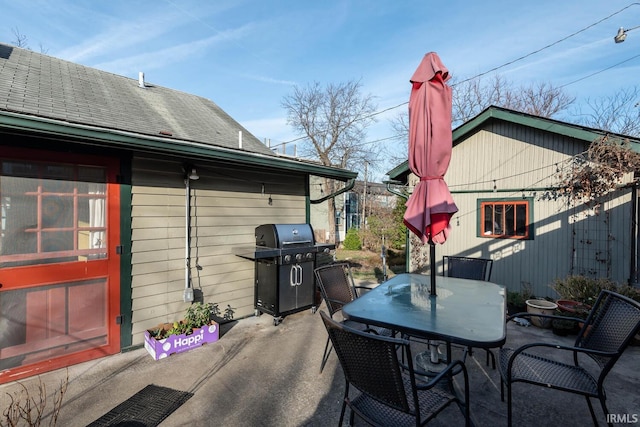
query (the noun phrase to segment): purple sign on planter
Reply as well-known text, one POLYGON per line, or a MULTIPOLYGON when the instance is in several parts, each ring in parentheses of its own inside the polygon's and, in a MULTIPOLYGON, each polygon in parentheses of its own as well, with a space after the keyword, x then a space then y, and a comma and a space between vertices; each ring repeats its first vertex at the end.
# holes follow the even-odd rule
POLYGON ((159 340, 152 337, 149 331, 145 331, 145 341, 144 345, 147 350, 155 360, 159 360, 175 353, 180 353, 200 346, 206 343, 214 342, 219 339, 219 325, 214 322, 211 324, 197 329, 191 334, 172 335, 164 339, 159 340))

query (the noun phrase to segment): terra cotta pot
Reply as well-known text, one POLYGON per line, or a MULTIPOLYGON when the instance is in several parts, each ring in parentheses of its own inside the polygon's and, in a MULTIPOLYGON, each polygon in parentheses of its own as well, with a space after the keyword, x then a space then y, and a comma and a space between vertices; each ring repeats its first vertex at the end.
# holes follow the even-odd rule
POLYGON ((587 311, 591 309, 589 305, 576 301, 564 299, 555 300, 559 310, 570 313, 576 313, 580 311, 587 311))

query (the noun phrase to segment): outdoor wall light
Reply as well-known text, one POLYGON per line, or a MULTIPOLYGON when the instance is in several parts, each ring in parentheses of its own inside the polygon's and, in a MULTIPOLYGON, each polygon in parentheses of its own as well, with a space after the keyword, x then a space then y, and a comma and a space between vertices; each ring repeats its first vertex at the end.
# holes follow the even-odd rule
POLYGON ((619 28, 618 32, 614 38, 615 43, 621 43, 625 41, 628 32, 632 30, 634 30, 640 28, 640 26, 637 26, 626 30, 622 27, 619 28))
POLYGON ((188 179, 193 180, 197 180, 199 179, 199 175, 197 173, 196 168, 191 168, 191 171, 188 176, 188 179))
POLYGON ((197 180, 200 178, 195 167, 191 164, 189 163, 185 163, 182 168, 184 180, 187 181, 193 180, 197 180))

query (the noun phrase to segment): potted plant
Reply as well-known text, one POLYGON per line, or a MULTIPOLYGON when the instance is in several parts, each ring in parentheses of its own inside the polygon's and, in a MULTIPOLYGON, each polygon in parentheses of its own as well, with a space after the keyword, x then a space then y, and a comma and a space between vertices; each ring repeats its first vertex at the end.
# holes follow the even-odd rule
MULTIPOLYGON (((557 279, 551 287, 559 294, 560 298, 557 302, 559 307, 567 310, 574 309, 571 316, 586 319, 593 304, 602 290, 610 290, 640 302, 640 289, 636 287, 626 284, 618 284, 606 278, 594 279, 579 275, 573 275, 563 279, 557 279)), ((640 334, 636 334, 634 345, 640 343, 640 334)))
MULTIPOLYGON (((527 308, 527 312, 532 314, 536 314, 553 315, 558 307, 556 303, 543 299, 529 299, 525 301, 527 308)), ((552 319, 548 318, 535 316, 530 316, 531 323, 538 327, 547 329, 551 327, 551 323, 552 319)))
POLYGON ((618 285, 610 280, 605 278, 595 279, 580 275, 572 275, 562 279, 558 279, 550 286, 559 294, 562 308, 569 309, 575 308, 576 304, 582 304, 583 309, 585 305, 591 307, 603 289, 617 291, 618 285))
POLYGON ((555 301, 558 306, 559 311, 565 313, 569 313, 574 314, 579 311, 585 310, 589 310, 592 306, 577 301, 564 299, 559 299, 555 301))
POLYGON ((534 297, 531 291, 529 286, 525 286, 519 291, 507 291, 507 295, 506 299, 507 303, 507 311, 510 316, 517 313, 526 312, 527 308, 525 301, 534 297))
MULTIPOLYGON (((219 339, 219 324, 212 318, 220 316, 220 311, 217 304, 196 302, 190 305, 186 312, 183 320, 161 324, 154 328, 145 331, 145 341, 144 346, 156 361, 172 354, 187 351, 207 343, 214 342, 219 339)), ((233 318, 233 311, 229 305, 225 312, 224 319, 229 320, 233 318)))
POLYGON ((561 317, 566 317, 566 319, 558 318, 560 319, 553 319, 551 323, 552 327, 552 332, 556 335, 561 336, 565 336, 577 333, 579 329, 578 323, 574 320, 568 318, 575 318, 571 313, 558 310, 554 315, 561 317))

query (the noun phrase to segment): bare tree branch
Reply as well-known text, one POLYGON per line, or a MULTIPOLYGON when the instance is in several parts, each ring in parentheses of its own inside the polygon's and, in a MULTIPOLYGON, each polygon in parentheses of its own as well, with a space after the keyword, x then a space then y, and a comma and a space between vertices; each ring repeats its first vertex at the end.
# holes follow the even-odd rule
POLYGON ((306 144, 302 144, 301 153, 312 158, 318 158, 324 165, 345 168, 360 169, 366 160, 371 163, 377 161, 378 146, 365 143, 366 129, 375 120, 372 114, 375 110, 372 95, 361 95, 361 84, 358 80, 337 84, 328 84, 325 88, 316 82, 303 88, 296 86, 292 93, 283 99, 282 104, 288 115, 287 122, 297 132, 305 136, 306 144))
MULTIPOLYGON (((18 27, 11 28, 15 38, 11 43, 20 48, 31 50, 29 46, 27 36, 21 33, 18 27)), ((39 43, 39 47, 40 53, 44 54, 48 54, 49 49, 44 47, 43 43, 39 43)))
POLYGON ((622 89, 610 96, 596 99, 587 99, 585 108, 580 108, 576 114, 581 124, 592 127, 612 132, 630 136, 640 136, 640 88, 636 85, 635 87, 622 89))
MULTIPOLYGON (((373 96, 361 94, 361 83, 357 81, 350 81, 345 83, 329 84, 323 88, 317 81, 304 88, 296 86, 291 94, 283 98, 282 105, 287 112, 287 122, 298 133, 304 135, 305 141, 301 147, 301 154, 311 158, 318 158, 323 165, 362 171, 364 164, 372 164, 377 163, 379 146, 365 142, 367 127, 375 120, 373 114, 376 107, 373 103, 373 96)), ((333 199, 328 199, 328 222, 329 230, 335 230, 335 203, 333 199)), ((326 179, 324 185, 329 193, 336 191, 335 181, 326 179)), ((331 235, 335 238, 333 231, 331 235)))
POLYGON ((615 189, 624 182, 625 175, 630 174, 640 169, 640 154, 631 150, 629 140, 622 140, 609 136, 605 136, 591 143, 585 156, 575 156, 569 166, 558 172, 559 187, 558 194, 566 196, 572 202, 592 203, 615 189))
POLYGON ((486 81, 479 79, 470 80, 459 84, 452 82, 453 92, 453 104, 452 113, 454 127, 466 122, 488 107, 493 105, 542 117, 550 118, 567 109, 576 100, 561 89, 549 83, 531 84, 527 86, 514 87, 509 81, 499 75, 494 75, 490 80, 486 81))
POLYGON ((16 46, 21 48, 28 49, 29 48, 28 44, 28 40, 27 36, 21 33, 18 27, 14 27, 13 29, 12 27, 12 34, 13 32, 15 39, 11 42, 16 46))
MULTIPOLYGON (((511 83, 501 76, 497 74, 487 80, 475 79, 458 83, 452 78, 451 85, 453 90, 452 109, 452 127, 454 128, 470 120, 487 108, 492 105, 543 117, 552 117, 567 109, 575 100, 561 89, 548 83, 534 84, 527 86, 514 87, 511 83)), ((398 137, 399 142, 406 147, 408 143, 408 116, 406 111, 399 114, 392 120, 391 125, 398 137)), ((406 155, 402 160, 406 160, 406 155)))

